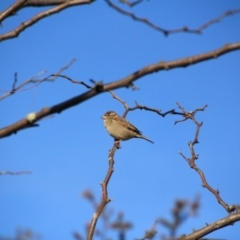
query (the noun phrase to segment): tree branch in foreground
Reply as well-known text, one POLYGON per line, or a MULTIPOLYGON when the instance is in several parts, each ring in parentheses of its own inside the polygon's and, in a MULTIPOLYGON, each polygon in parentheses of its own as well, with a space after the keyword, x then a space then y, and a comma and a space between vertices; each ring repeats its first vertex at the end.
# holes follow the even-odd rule
MULTIPOLYGON (((170 34, 186 32, 187 33, 201 34, 204 29, 208 28, 212 24, 220 22, 222 19, 232 15, 240 13, 240 8, 232 10, 227 11, 222 14, 218 17, 214 19, 210 20, 202 25, 196 29, 189 29, 188 27, 184 27, 176 29, 170 30, 165 29, 154 24, 147 19, 138 17, 134 14, 130 12, 128 12, 122 9, 116 5, 114 4, 109 0, 105 0, 110 7, 111 7, 122 14, 128 16, 137 21, 144 23, 149 26, 155 30, 162 32, 165 36, 168 36, 170 34)), ((130 4, 129 4, 127 5, 132 5, 130 4)))
MULTIPOLYGON (((95 0, 67 0, 62 3, 58 5, 57 6, 47 10, 39 13, 27 21, 20 24, 18 27, 11 31, 7 33, 0 35, 0 42, 4 40, 16 37, 23 31, 40 20, 53 14, 55 14, 69 7, 70 7, 78 5, 89 4, 93 2, 95 0)), ((20 2, 17 1, 16 3, 11 6, 6 10, 0 14, 0 22, 10 15, 15 14, 15 12, 19 10, 23 7, 26 0, 20 0, 20 2)), ((50 5, 48 4, 44 4, 48 6, 50 5)))
POLYGON ((65 101, 51 107, 44 108, 38 112, 29 114, 23 119, 9 126, 0 129, 0 138, 8 136, 20 130, 33 126, 35 122, 39 121, 43 118, 47 116, 51 115, 55 113, 60 113, 65 110, 69 108, 79 104, 91 98, 96 96, 101 93, 119 88, 126 87, 132 87, 133 82, 137 80, 146 75, 156 72, 164 70, 168 70, 176 68, 185 67, 204 61, 216 58, 224 54, 240 49, 240 42, 236 42, 238 43, 228 44, 220 48, 213 51, 177 60, 166 62, 160 62, 146 66, 130 75, 126 77, 116 81, 107 84, 103 84, 100 82, 95 83, 95 86, 91 88, 91 90, 65 101))

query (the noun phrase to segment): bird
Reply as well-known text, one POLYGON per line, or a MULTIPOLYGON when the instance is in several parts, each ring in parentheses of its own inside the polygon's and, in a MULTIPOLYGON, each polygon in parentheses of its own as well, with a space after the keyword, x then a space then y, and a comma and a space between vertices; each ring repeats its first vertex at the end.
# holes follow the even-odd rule
POLYGON ((128 140, 132 138, 141 138, 146 140, 152 143, 155 143, 149 139, 141 134, 141 130, 140 132, 135 126, 130 123, 124 118, 118 115, 118 114, 113 111, 107 111, 102 117, 102 118, 104 121, 104 125, 109 134, 116 140, 119 141, 124 140, 122 141, 128 140))

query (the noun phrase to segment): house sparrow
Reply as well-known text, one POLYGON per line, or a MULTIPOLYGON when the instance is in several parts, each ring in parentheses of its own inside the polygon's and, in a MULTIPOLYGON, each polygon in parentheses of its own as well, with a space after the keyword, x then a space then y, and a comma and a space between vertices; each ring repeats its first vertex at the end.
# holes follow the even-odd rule
POLYGON ((108 111, 101 117, 103 118, 105 127, 110 135, 116 140, 128 140, 132 138, 141 138, 153 143, 153 142, 141 134, 141 132, 134 126, 130 123, 124 118, 112 111, 108 111))

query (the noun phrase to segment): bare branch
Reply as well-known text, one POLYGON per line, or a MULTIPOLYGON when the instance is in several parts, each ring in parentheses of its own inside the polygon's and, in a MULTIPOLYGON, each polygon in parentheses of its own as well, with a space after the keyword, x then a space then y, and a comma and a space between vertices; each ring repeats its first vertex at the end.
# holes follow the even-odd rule
POLYGON ((17 1, 7 9, 4 11, 0 13, 0 24, 1 24, 3 20, 12 15, 16 13, 28 0, 19 0, 17 1))
POLYGON ((224 227, 231 225, 233 225, 235 222, 240 221, 240 212, 239 209, 236 213, 232 213, 228 216, 211 224, 206 224, 208 225, 198 230, 193 232, 193 233, 186 236, 181 236, 183 237, 178 238, 178 240, 185 240, 200 239, 200 238, 205 236, 210 233, 218 230, 224 227))
POLYGON ((7 171, 0 171, 0 175, 19 175, 26 174, 30 174, 33 172, 29 171, 21 171, 15 172, 9 171, 5 170, 7 171))
POLYGON ((126 77, 111 83, 103 84, 99 82, 90 90, 82 94, 63 102, 48 108, 44 108, 40 111, 34 114, 35 118, 29 122, 28 117, 27 117, 15 123, 0 130, 0 138, 8 136, 22 129, 30 127, 36 122, 49 115, 56 113, 60 113, 65 110, 69 108, 79 104, 91 98, 96 96, 101 93, 119 88, 126 87, 130 85, 135 81, 146 75, 163 70, 167 70, 176 68, 183 67, 218 57, 229 52, 240 49, 240 41, 239 43, 229 44, 222 47, 211 52, 206 53, 185 58, 168 62, 161 62, 144 67, 141 69, 126 77))
MULTIPOLYGON (((41 75, 45 74, 47 71, 45 70, 33 77, 27 80, 26 80, 18 86, 16 88, 17 80, 17 73, 15 73, 14 78, 14 80, 12 88, 10 91, 6 91, 0 90, 0 92, 4 92, 6 93, 1 96, 0 97, 0 101, 13 94, 17 92, 22 91, 28 90, 37 86, 43 82, 49 81, 53 82, 58 76, 63 77, 60 73, 69 68, 69 67, 77 60, 73 59, 65 66, 58 70, 59 71, 55 74, 52 74, 49 76, 43 79, 39 80, 35 79, 41 75), (28 88, 22 88, 31 83, 35 84, 34 85, 28 88), (54 76, 53 77, 53 78, 50 77, 54 76)), ((65 78, 67 78, 66 76, 65 78)))
POLYGON ((204 61, 217 58, 218 57, 231 51, 239 50, 240 48, 240 42, 239 42, 231 44, 227 44, 220 48, 213 51, 181 59, 171 61, 167 62, 161 61, 157 63, 146 66, 130 75, 124 78, 104 86, 104 90, 111 90, 122 87, 126 87, 133 83, 136 80, 146 75, 156 72, 164 70, 168 70, 176 68, 185 67, 204 61))
POLYGON ((65 75, 56 74, 52 74, 51 76, 50 74, 50 78, 52 76, 57 77, 61 77, 66 79, 75 84, 81 84, 90 89, 93 88, 82 81, 80 81, 74 80, 70 78, 65 75))
POLYGON ((68 1, 71 1, 69 0, 28 0, 24 5, 24 7, 38 7, 49 6, 58 5, 64 3, 68 1))
MULTIPOLYGON (((13 38, 18 36, 20 32, 24 31, 24 30, 40 20, 53 14, 55 14, 69 7, 75 6, 78 5, 89 4, 93 2, 95 0, 67 0, 65 2, 50 9, 37 14, 29 20, 23 23, 13 30, 5 34, 0 35, 0 42, 7 39, 13 38)), ((6 16, 6 15, 7 14, 3 15, 6 16)), ((1 20, 1 15, 0 18, 1 20)))
POLYGON ((209 21, 201 26, 197 29, 195 30, 201 32, 205 29, 209 27, 211 25, 215 23, 217 23, 221 21, 223 19, 229 16, 240 13, 240 8, 236 9, 227 11, 218 17, 209 21))
POLYGON ((146 106, 140 105, 135 101, 136 105, 136 106, 129 109, 129 111, 131 111, 137 109, 143 110, 150 111, 154 112, 163 117, 164 117, 168 114, 180 115, 184 115, 182 113, 174 111, 176 110, 174 109, 172 109, 164 113, 161 112, 161 110, 152 108, 146 106))
MULTIPOLYGON (((125 106, 123 107, 127 110, 129 110, 129 106, 127 105, 125 101, 124 101, 116 95, 113 91, 109 90, 110 94, 114 97, 113 98, 117 100, 125 106)), ((126 116, 125 114, 124 118, 126 116)))
POLYGON ((144 0, 138 0, 131 2, 127 0, 120 0, 120 2, 126 4, 130 7, 134 7, 136 5, 142 2, 144 0))
POLYGON ((117 11, 125 15, 129 16, 135 20, 138 21, 142 22, 146 24, 156 30, 161 32, 165 35, 168 35, 168 30, 166 30, 152 23, 145 18, 140 18, 135 15, 132 13, 126 11, 120 8, 114 4, 109 0, 105 0, 110 7, 111 7, 117 11))
MULTIPOLYGON (((184 32, 189 33, 199 34, 202 33, 203 30, 207 28, 211 25, 215 23, 217 23, 224 18, 235 14, 240 13, 240 8, 234 10, 230 10, 224 13, 218 17, 214 19, 207 22, 196 29, 189 29, 188 27, 184 27, 176 29, 170 30, 165 29, 154 24, 147 19, 138 17, 134 14, 130 12, 124 10, 119 7, 111 2, 110 0, 105 0, 110 7, 111 7, 122 14, 128 16, 137 21, 144 23, 154 29, 161 32, 166 36, 170 35, 168 34, 180 33, 184 32)), ((127 1, 123 1, 126 3, 130 6, 132 4, 127 1)), ((136 2, 139 3, 139 1, 136 2)))
POLYGON ((107 187, 110 179, 113 173, 114 169, 114 156, 115 152, 118 148, 118 143, 115 143, 114 141, 114 145, 113 147, 109 152, 108 158, 109 166, 108 171, 104 180, 101 184, 102 190, 102 201, 100 205, 98 206, 97 210, 94 214, 91 222, 90 225, 88 233, 87 240, 92 240, 93 236, 96 226, 98 219, 103 211, 105 207, 111 200, 108 196, 108 192, 107 187))
MULTIPOLYGON (((198 158, 198 155, 196 155, 194 147, 195 144, 199 143, 198 139, 200 128, 202 127, 203 123, 201 122, 197 122, 195 118, 195 114, 199 111, 204 111, 207 106, 206 104, 203 108, 198 108, 191 112, 187 112, 179 103, 177 103, 178 107, 182 110, 184 119, 185 120, 190 119, 194 122, 197 127, 196 130, 194 140, 189 142, 188 145, 190 149, 191 154, 191 158, 187 158, 182 152, 178 152, 188 163, 190 167, 196 171, 199 175, 202 181, 203 185, 203 187, 206 187, 216 198, 219 204, 220 204, 224 207, 227 212, 232 212, 236 210, 236 206, 234 205, 229 206, 228 204, 224 202, 222 198, 220 197, 220 193, 219 191, 212 188, 208 183, 203 172, 202 172, 200 168, 198 168, 195 162, 198 158)), ((184 120, 181 120, 179 121, 174 122, 176 123, 184 120)))

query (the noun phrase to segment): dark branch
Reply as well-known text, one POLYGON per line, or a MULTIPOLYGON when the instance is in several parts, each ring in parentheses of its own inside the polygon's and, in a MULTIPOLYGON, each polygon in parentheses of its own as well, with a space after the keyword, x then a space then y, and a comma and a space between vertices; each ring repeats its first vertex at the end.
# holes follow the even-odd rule
MULTIPOLYGON (((7 33, 0 35, 0 42, 4 40, 16 37, 23 31, 40 20, 46 17, 50 16, 59 12, 69 7, 70 7, 78 5, 89 4, 93 2, 95 0, 67 0, 62 3, 52 8, 47 10, 40 13, 39 13, 27 21, 20 24, 18 27, 11 31, 7 33)), ((18 2, 2 13, 0 15, 0 22, 12 14, 21 9, 21 8, 25 2, 24 0, 21 0, 22 4, 20 5, 15 6, 18 2)))
POLYGON ((135 81, 146 75, 163 70, 168 70, 181 67, 185 67, 191 65, 204 61, 215 58, 222 55, 232 51, 240 49, 240 42, 238 43, 230 44, 211 52, 181 59, 168 62, 159 62, 155 64, 152 64, 141 69, 126 77, 111 83, 105 84, 96 84, 94 88, 82 94, 63 102, 48 108, 45 108, 35 114, 35 118, 29 122, 28 117, 27 117, 15 123, 0 130, 0 138, 8 136, 24 128, 30 127, 34 123, 49 115, 56 113, 60 113, 65 110, 69 108, 79 104, 91 98, 96 96, 101 93, 119 88, 126 87, 130 85, 135 81))
MULTIPOLYGON (((218 17, 207 22, 202 25, 196 29, 189 29, 188 27, 184 27, 176 29, 170 30, 165 29, 154 24, 152 22, 145 18, 141 18, 135 15, 135 14, 124 10, 119 7, 111 2, 110 0, 105 0, 110 7, 111 7, 122 14, 131 17, 133 20, 138 21, 144 23, 155 30, 162 32, 165 36, 168 36, 170 34, 187 32, 185 33, 191 33, 198 34, 202 33, 203 30, 207 28, 211 25, 218 22, 224 18, 235 14, 240 13, 240 9, 230 10, 224 13, 218 17)), ((127 4, 130 5, 132 4, 127 4)))

